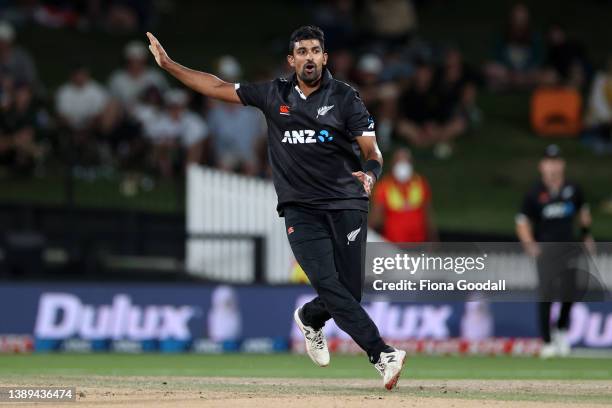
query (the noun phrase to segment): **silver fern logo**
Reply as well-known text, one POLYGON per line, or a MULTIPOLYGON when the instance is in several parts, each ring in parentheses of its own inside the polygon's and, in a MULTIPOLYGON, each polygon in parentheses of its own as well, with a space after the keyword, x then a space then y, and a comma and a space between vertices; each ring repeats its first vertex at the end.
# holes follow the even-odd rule
POLYGON ((332 106, 323 106, 317 109, 317 117, 326 115, 335 105, 330 105, 332 106))
POLYGON ((357 229, 353 231, 352 231, 348 234, 347 235, 347 245, 351 244, 350 243, 350 242, 354 242, 360 232, 361 228, 361 227, 357 229))

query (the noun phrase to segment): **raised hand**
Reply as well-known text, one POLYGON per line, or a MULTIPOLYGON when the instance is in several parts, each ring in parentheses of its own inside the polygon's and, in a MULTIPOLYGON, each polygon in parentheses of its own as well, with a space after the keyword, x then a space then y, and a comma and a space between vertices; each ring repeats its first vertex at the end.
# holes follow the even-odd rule
POLYGON ((157 64, 162 68, 166 67, 170 61, 170 59, 162 46, 155 36, 152 33, 148 32, 146 34, 150 42, 149 49, 153 55, 157 64))

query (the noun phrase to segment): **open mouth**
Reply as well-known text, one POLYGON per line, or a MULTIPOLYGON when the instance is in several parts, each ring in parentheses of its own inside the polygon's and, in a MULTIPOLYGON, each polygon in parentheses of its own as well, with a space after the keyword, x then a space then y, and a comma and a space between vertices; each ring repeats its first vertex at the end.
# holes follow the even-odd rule
POLYGON ((310 74, 314 73, 315 69, 316 69, 316 65, 313 63, 307 63, 304 68, 304 70, 306 74, 310 74))

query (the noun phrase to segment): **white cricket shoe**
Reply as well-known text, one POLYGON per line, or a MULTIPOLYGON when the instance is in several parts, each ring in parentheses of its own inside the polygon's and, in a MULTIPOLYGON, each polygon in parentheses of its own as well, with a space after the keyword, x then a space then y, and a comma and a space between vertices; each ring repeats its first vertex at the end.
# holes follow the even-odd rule
POLYGON ((558 354, 562 357, 566 357, 570 355, 571 351, 571 346, 567 338, 567 331, 563 330, 557 330, 552 333, 553 344, 554 343, 557 349, 558 354))
POLYGON ((539 357, 543 359, 547 359, 552 358, 558 356, 559 352, 557 345, 553 342, 549 343, 543 343, 543 344, 540 349, 539 353, 539 357))
POLYGON ((322 329, 316 330, 310 326, 306 326, 301 320, 299 315, 300 307, 294 311, 294 319, 299 329, 300 329, 304 336, 307 353, 313 362, 319 366, 326 367, 330 362, 330 356, 325 336, 322 329))
POLYGON ((381 352, 379 361, 375 365, 375 367, 379 372, 383 378, 384 387, 388 390, 392 389, 396 386, 402 371, 406 356, 406 352, 402 350, 394 349, 394 351, 389 353, 381 352))

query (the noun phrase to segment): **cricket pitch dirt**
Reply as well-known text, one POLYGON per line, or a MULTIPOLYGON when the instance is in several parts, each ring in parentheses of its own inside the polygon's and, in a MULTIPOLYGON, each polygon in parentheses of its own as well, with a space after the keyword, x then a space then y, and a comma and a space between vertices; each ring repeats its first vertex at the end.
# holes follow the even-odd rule
POLYGON ((18 407, 64 406, 69 407, 221 407, 225 408, 240 407, 272 408, 313 407, 383 407, 387 408, 404 407, 459 408, 479 406, 486 407, 595 407, 612 406, 612 381, 561 381, 533 380, 413 380, 403 377, 398 388, 390 392, 382 389, 380 380, 332 380, 261 378, 187 377, 168 377, 93 376, 86 378, 66 375, 53 377, 45 376, 14 379, 7 385, 32 386, 77 386, 77 402, 60 405, 47 403, 31 404, 19 402, 18 407))

